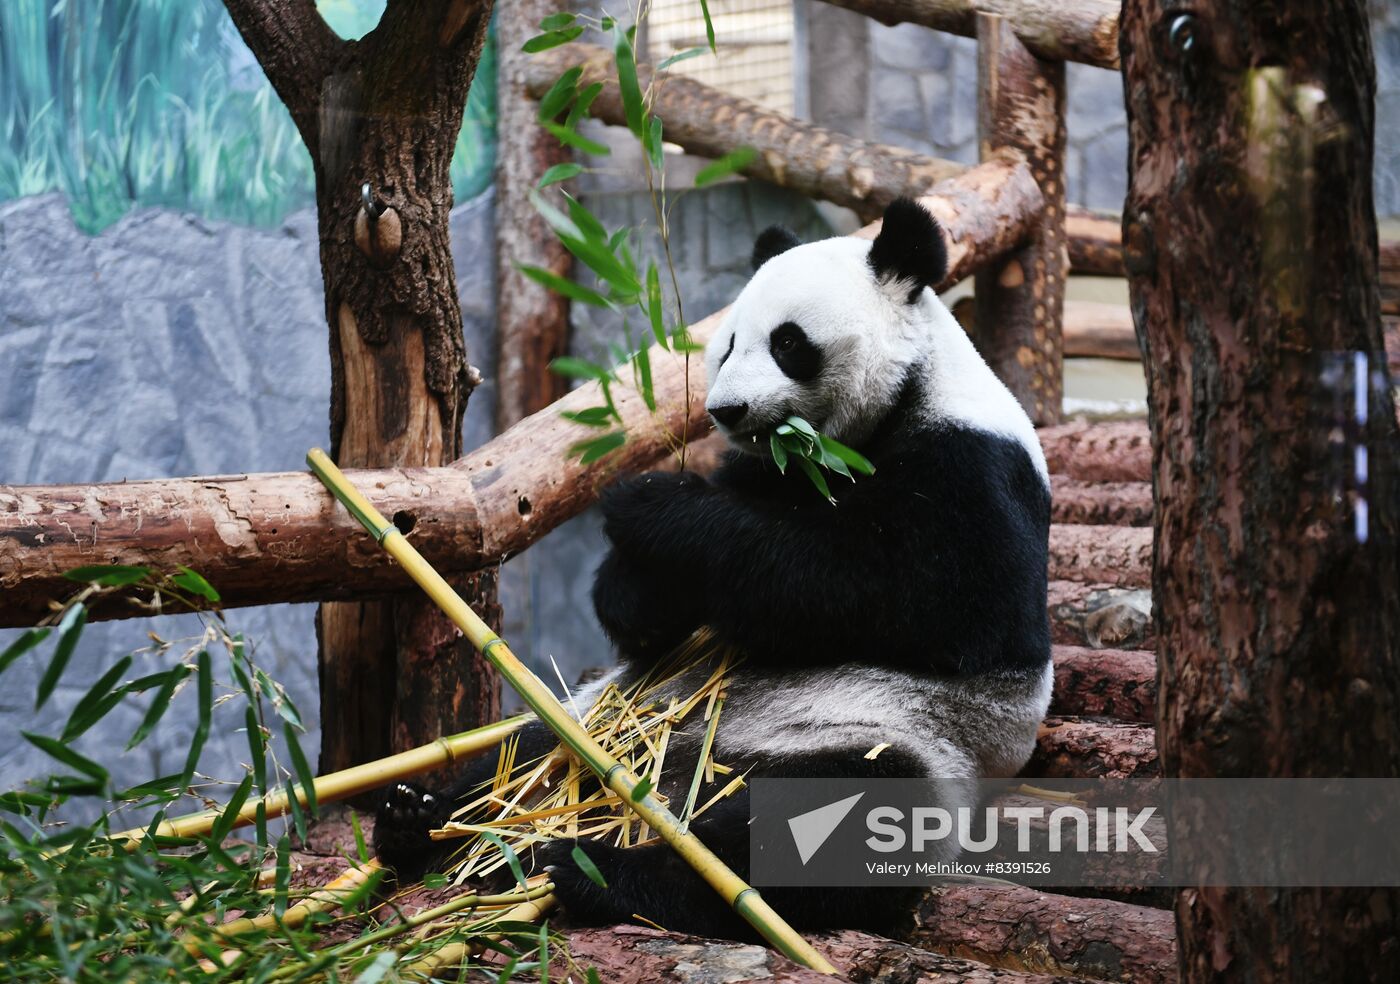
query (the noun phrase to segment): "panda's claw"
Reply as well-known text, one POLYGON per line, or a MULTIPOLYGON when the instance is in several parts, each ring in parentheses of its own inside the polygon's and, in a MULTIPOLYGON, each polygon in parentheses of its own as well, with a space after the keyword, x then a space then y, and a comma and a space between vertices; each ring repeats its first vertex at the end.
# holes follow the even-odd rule
POLYGON ((446 798, 411 784, 397 783, 391 789, 376 816, 373 832, 373 844, 376 856, 385 866, 394 870, 400 882, 416 882, 434 865, 445 857, 445 850, 428 835, 449 821, 451 811, 443 806, 446 798))

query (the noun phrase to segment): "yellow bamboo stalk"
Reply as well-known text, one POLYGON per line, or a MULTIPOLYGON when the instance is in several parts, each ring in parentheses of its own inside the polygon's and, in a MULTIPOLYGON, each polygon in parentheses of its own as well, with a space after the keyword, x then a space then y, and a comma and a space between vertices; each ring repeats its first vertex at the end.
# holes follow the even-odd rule
MULTIPOLYGON (((485 947, 481 939, 469 941, 461 941, 448 944, 409 965, 403 973, 410 978, 432 979, 441 970, 459 966, 472 956, 481 952, 485 947)), ((521 923, 535 923, 548 913, 555 903, 555 898, 551 893, 537 898, 525 901, 502 913, 497 921, 521 923)), ((497 939, 502 934, 494 934, 488 939, 497 939)))
MULTIPOLYGON (((524 714, 470 731, 444 737, 425 745, 375 761, 316 778, 313 782, 317 803, 340 801, 377 788, 391 782, 415 776, 496 746, 534 716, 524 714)), ((215 809, 164 820, 155 830, 156 836, 191 837, 207 835, 224 811, 215 809)), ((291 809, 287 788, 280 788, 244 805, 233 825, 234 829, 254 824, 260 804, 268 821, 285 815, 291 809)), ((110 841, 120 842, 128 851, 134 849, 147 837, 148 828, 138 827, 108 835, 110 841)), ((294 786, 297 803, 305 808, 308 802, 305 789, 294 786)))
POLYGON ((321 449, 311 449, 306 461, 318 478, 447 615, 485 658, 491 661, 541 719, 614 792, 701 875, 731 907, 779 951, 800 964, 826 974, 836 974, 835 968, 772 909, 756 890, 742 880, 692 834, 683 829, 677 818, 651 793, 636 795, 639 779, 597 743, 565 709, 551 691, 512 653, 504 640, 494 633, 392 524, 388 522, 350 482, 321 449))

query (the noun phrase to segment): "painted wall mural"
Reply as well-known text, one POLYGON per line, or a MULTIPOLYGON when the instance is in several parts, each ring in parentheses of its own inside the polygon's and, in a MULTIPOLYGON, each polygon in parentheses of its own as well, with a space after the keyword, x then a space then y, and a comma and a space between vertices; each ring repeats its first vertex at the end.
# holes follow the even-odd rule
MULTIPOLYGON (((272 226, 313 201, 311 161, 293 123, 218 0, 4 0, 0 14, 0 201, 52 192, 65 194, 78 227, 89 234, 101 231, 134 208, 155 205, 247 225, 272 226)), ((488 43, 468 104, 453 166, 454 186, 459 203, 480 194, 490 184, 495 154, 495 78, 493 46, 488 43)), ((357 38, 373 28, 383 10, 384 0, 319 0, 318 9, 341 37, 357 38)))

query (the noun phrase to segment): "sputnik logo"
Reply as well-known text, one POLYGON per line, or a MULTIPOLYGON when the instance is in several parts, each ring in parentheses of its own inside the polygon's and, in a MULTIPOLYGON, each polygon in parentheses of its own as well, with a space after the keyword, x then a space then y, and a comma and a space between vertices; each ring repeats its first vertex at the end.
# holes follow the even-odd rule
POLYGON ((863 792, 788 819, 788 824, 803 865, 816 853, 865 794, 863 792))

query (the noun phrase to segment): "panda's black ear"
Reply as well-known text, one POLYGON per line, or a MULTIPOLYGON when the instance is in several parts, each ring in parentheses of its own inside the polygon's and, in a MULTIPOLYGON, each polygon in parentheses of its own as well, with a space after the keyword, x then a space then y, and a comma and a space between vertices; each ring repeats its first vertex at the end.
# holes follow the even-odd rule
POLYGON ((794 247, 801 245, 801 242, 793 232, 783 226, 775 225, 767 228, 757 237, 751 256, 751 266, 755 272, 770 259, 794 247))
POLYGON ((924 287, 935 288, 947 275, 947 250, 942 230, 931 214, 913 199, 899 198, 890 204, 885 211, 881 229, 870 250, 868 261, 877 280, 883 283, 900 282, 910 284, 908 301, 913 304, 924 287))

